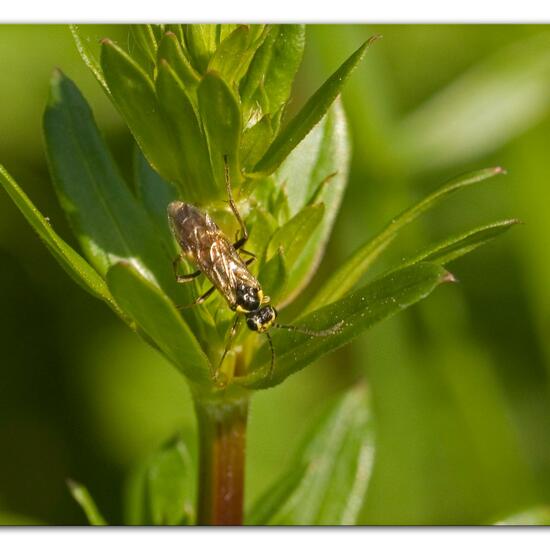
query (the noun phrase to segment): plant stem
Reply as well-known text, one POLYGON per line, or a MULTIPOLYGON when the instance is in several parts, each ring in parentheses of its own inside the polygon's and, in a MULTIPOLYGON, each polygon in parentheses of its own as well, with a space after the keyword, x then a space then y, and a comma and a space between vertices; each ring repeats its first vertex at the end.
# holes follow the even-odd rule
POLYGON ((197 521, 198 525, 243 525, 243 512, 246 432, 248 408, 248 396, 241 396, 237 399, 228 401, 195 399, 195 406, 198 422, 199 446, 199 465, 198 488, 197 521))

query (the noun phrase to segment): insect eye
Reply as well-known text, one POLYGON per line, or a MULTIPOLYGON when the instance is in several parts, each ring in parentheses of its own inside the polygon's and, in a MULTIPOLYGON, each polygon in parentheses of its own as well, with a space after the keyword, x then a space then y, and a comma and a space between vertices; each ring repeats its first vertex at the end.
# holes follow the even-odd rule
POLYGON ((255 319, 251 318, 248 318, 247 321, 247 325, 250 330, 257 331, 258 329, 258 327, 255 319))

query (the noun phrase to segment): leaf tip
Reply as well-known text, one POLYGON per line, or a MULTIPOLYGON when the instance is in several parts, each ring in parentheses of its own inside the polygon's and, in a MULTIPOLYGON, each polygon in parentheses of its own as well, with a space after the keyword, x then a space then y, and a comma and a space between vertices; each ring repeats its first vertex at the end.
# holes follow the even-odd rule
POLYGON ((80 483, 77 482, 71 478, 66 478, 65 482, 72 496, 78 501, 80 495, 81 487, 80 483))
POLYGON ((100 39, 99 43, 103 46, 109 46, 113 45, 113 44, 112 40, 106 37, 101 39, 100 39))
POLYGON ((374 43, 383 38, 383 35, 381 34, 377 34, 370 37, 369 38, 366 42, 366 46, 369 46, 374 43))
POLYGON ((61 87, 66 78, 64 74, 60 68, 56 67, 52 72, 50 79, 50 93, 48 103, 51 106, 56 104, 60 102, 62 94, 61 87))
POLYGON ((447 272, 444 272, 440 279, 440 283, 458 283, 459 281, 451 272, 445 271, 447 272))
POLYGON ((500 166, 495 166, 497 167, 492 168, 492 173, 495 175, 505 175, 507 174, 507 170, 504 168, 500 166))

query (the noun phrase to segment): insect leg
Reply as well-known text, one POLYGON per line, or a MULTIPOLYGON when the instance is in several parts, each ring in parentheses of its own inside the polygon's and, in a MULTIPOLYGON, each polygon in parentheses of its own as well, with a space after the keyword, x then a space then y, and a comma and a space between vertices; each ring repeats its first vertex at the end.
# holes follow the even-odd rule
POLYGON ((241 316, 239 315, 235 315, 235 319, 229 334, 224 351, 219 363, 218 368, 214 376, 216 379, 219 378, 219 374, 224 360, 229 350, 230 350, 232 341, 237 331, 240 322, 241 316))
POLYGON ((239 249, 243 244, 245 244, 249 237, 247 229, 239 213, 235 203, 232 195, 228 162, 227 155, 224 156, 225 180, 229 203, 230 207, 236 218, 241 228, 242 233, 242 237, 234 244, 235 249, 239 249))
POLYGON ((178 309, 184 309, 192 307, 201 304, 208 299, 209 296, 214 292, 215 288, 216 287, 212 287, 202 295, 195 299, 192 303, 185 305, 181 306, 177 306, 178 309))
POLYGON ((179 254, 172 262, 174 274, 176 279, 176 282, 181 283, 185 283, 190 282, 200 275, 202 272, 199 270, 189 274, 181 275, 177 272, 179 262, 183 259, 183 254, 179 254))
MULTIPOLYGON (((253 253, 245 249, 240 247, 238 248, 234 245, 235 248, 241 252, 251 257, 251 258, 253 261, 256 257, 257 256, 253 253)), ((236 242, 235 244, 237 244, 236 242)))

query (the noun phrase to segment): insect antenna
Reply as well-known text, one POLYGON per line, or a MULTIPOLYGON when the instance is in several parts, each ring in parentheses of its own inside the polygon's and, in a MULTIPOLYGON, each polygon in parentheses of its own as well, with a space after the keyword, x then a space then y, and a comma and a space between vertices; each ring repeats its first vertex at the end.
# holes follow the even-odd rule
POLYGON ((321 330, 314 330, 303 327, 281 324, 274 324, 273 327, 276 328, 283 329, 311 336, 319 337, 333 335, 339 333, 344 322, 345 321, 340 321, 331 327, 327 329, 321 330))
POLYGON ((271 378, 274 370, 274 366, 275 356, 274 349, 271 336, 268 332, 264 332, 268 340, 271 352, 271 361, 270 368, 268 376, 271 378))

